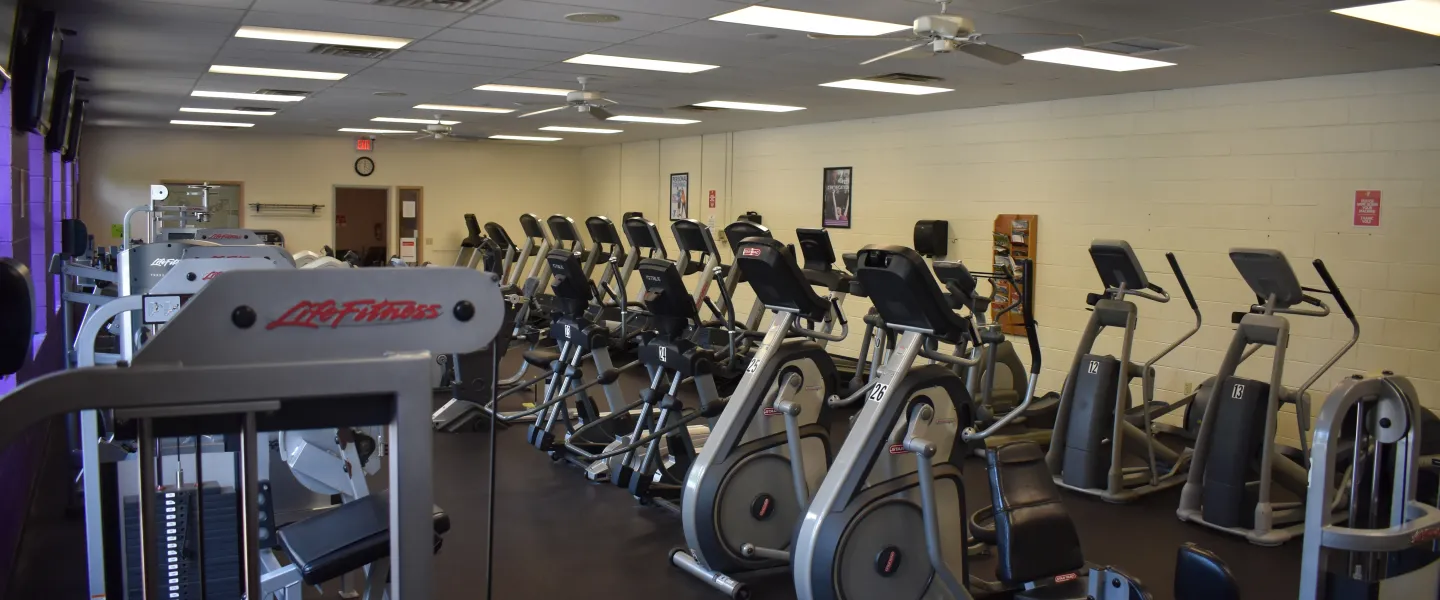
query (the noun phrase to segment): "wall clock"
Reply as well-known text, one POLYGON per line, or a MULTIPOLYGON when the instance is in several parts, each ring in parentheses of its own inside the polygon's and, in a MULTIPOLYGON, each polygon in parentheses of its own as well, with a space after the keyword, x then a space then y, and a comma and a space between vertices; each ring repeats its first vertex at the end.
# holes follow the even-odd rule
POLYGON ((368 177, 375 171, 375 162, 369 157, 360 157, 355 161, 354 168, 356 173, 363 177, 368 177))

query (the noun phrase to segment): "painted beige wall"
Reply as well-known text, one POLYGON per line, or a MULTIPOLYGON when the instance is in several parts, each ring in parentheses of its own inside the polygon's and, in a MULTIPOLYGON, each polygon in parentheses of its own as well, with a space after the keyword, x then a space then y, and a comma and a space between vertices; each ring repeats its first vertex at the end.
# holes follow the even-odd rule
POLYGON ((317 215, 256 215, 247 205, 243 220, 245 227, 282 230, 292 252, 333 245, 333 186, 424 186, 424 235, 431 243, 424 248, 424 258, 439 265, 452 263, 465 231, 462 214, 475 213, 481 222, 496 220, 518 237, 518 215, 522 210, 542 215, 584 212, 578 149, 502 143, 414 142, 381 138, 374 153, 355 153, 352 140, 344 137, 280 136, 227 131, 147 130, 99 128, 87 134, 83 150, 82 188, 84 217, 100 244, 110 244, 108 224, 119 223, 126 209, 148 201, 149 185, 165 180, 220 180, 244 182, 245 203, 319 204, 324 207, 317 215), (371 156, 378 166, 371 177, 360 177, 354 172, 353 163, 361 155, 371 156))
MULTIPOLYGON (((1228 248, 1245 246, 1283 249, 1305 285, 1321 285, 1309 261, 1322 257, 1361 316, 1362 340, 1319 384, 1316 398, 1347 374, 1387 368, 1413 377, 1425 404, 1440 408, 1440 203, 1440 67, 1111 96, 830 123, 592 148, 584 150, 587 197, 593 212, 613 214, 634 208, 664 216, 659 189, 671 170, 700 170, 721 192, 717 220, 722 225, 746 210, 756 210, 782 240, 793 241, 793 228, 819 226, 822 168, 836 166, 855 167, 855 229, 831 231, 839 252, 851 252, 871 243, 910 244, 913 222, 924 217, 951 221, 951 257, 982 267, 988 263, 994 217, 1002 212, 1039 214, 1037 314, 1045 361, 1042 389, 1058 390, 1088 316, 1083 299, 1100 284, 1085 249, 1093 238, 1128 239, 1156 282, 1179 293, 1163 253, 1175 251, 1201 303, 1206 325, 1195 338, 1164 361, 1157 377, 1158 397, 1171 401, 1215 371, 1231 335, 1230 314, 1254 300, 1226 255, 1228 248), (1354 192, 1382 190, 1382 228, 1357 230, 1351 223, 1354 192)), ((1286 384, 1297 385, 1348 338, 1351 328, 1339 315, 1322 319, 1294 317, 1286 384)), ((1161 306, 1139 299, 1142 318, 1134 354, 1142 361, 1186 330, 1192 316, 1182 300, 1161 306)), ((856 324, 870 304, 854 298, 845 307, 856 324)), ((1292 416, 1281 420, 1281 435, 1294 443, 1295 423, 1292 416)), ((1242 374, 1261 376, 1264 364, 1252 359, 1242 374)), ((1115 352, 1119 339, 1107 335, 1099 351, 1115 352)), ((855 350, 860 336, 853 334, 840 348, 855 350)))

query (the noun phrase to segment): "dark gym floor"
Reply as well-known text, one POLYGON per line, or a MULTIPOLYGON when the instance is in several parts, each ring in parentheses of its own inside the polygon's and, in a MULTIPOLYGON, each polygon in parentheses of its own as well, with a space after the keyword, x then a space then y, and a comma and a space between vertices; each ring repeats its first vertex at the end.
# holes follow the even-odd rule
MULTIPOLYGON (((717 592, 668 564, 668 551, 683 541, 678 518, 662 509, 638 506, 625 490, 586 481, 578 468, 556 463, 524 443, 524 426, 515 426, 500 432, 494 597, 502 599, 585 597, 606 598, 720 598, 717 592)), ((1300 548, 1298 540, 1277 548, 1263 548, 1179 521, 1174 517, 1178 488, 1122 507, 1068 492, 1064 500, 1081 536, 1086 558, 1093 563, 1114 564, 1141 580, 1158 600, 1170 600, 1175 549, 1188 540, 1220 554, 1236 574, 1246 599, 1275 600, 1297 597, 1300 548)), ((484 597, 488 434, 481 432, 435 435, 435 500, 452 516, 452 527, 436 560, 437 600, 472 600, 484 597)), ((66 518, 52 505, 38 509, 27 528, 22 555, 10 592, 13 599, 84 600, 84 531, 80 518, 66 518)), ((974 458, 965 467, 969 510, 988 504, 984 463, 974 458)), ((63 435, 51 434, 61 453, 48 456, 42 486, 64 492, 63 435)), ((756 599, 794 598, 788 576, 753 581, 756 599)), ((993 564, 977 561, 971 568, 987 578, 993 574, 993 564)), ((632 394, 645 383, 625 378, 625 391, 632 394)))

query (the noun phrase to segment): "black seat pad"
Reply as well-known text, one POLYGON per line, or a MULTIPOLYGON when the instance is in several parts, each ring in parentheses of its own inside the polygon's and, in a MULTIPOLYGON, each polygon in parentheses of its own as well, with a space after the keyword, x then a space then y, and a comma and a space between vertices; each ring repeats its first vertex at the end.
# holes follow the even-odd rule
POLYGON ((34 326, 34 296, 28 266, 9 258, 0 258, 0 377, 18 372, 29 356, 34 326))
MULTIPOLYGON (((388 556, 390 547, 389 528, 389 500, 387 491, 369 495, 283 527, 278 532, 280 541, 307 584, 317 585, 388 556)), ((437 505, 434 509, 434 528, 437 536, 446 533, 451 527, 449 516, 437 505)))
POLYGON ((1238 586, 1232 574, 1224 562, 1216 554, 1187 542, 1179 548, 1177 555, 1174 594, 1176 600, 1239 600, 1240 596, 1238 586))
POLYGON ((558 350, 551 348, 539 348, 522 352, 522 356, 526 362, 534 366, 547 369, 551 367, 552 363, 560 358, 558 350))
POLYGON ((1083 568, 1085 564, 1077 532, 1061 501, 1058 490, 1044 461, 1044 454, 1039 445, 1029 441, 1011 443, 987 450, 988 473, 995 517, 998 556, 997 575, 1004 583, 1020 584, 1048 578, 1083 568))

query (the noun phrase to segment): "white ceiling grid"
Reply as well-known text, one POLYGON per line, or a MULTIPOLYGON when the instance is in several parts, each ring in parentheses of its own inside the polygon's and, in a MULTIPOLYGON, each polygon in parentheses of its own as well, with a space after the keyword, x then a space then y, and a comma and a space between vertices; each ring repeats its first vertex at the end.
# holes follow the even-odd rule
MULTIPOLYGON (((981 31, 994 33, 1046 31, 1083 34, 1090 43, 1144 36, 1188 45, 1156 56, 1179 66, 1126 73, 1113 73, 1026 61, 1004 68, 962 54, 857 65, 898 44, 809 40, 803 33, 706 20, 751 4, 901 23, 938 10, 926 0, 564 0, 500 0, 476 13, 379 5, 373 0, 43 0, 60 13, 62 26, 79 32, 65 43, 67 62, 90 80, 84 94, 92 100, 89 123, 165 127, 181 106, 228 108, 258 103, 188 97, 196 89, 251 93, 263 88, 309 91, 306 101, 278 106, 279 115, 245 119, 258 125, 251 131, 340 135, 339 127, 363 127, 372 117, 427 117, 415 104, 462 104, 517 108, 514 103, 550 104, 554 98, 472 90, 485 83, 574 88, 576 75, 596 76, 590 87, 626 104, 669 109, 713 99, 804 106, 810 110, 785 113, 722 111, 676 114, 704 121, 683 127, 626 122, 623 135, 568 134, 563 144, 591 144, 1073 97, 1440 64, 1440 38, 1331 14, 1330 9, 1367 3, 1359 0, 954 0, 949 11, 973 18, 981 31), (379 60, 310 54, 311 44, 234 38, 235 30, 243 25, 317 30, 415 39, 413 43, 379 60), (817 87, 821 83, 898 71, 937 77, 956 92, 914 97, 817 87), (593 52, 629 57, 706 63, 722 67, 692 75, 567 64, 564 59, 593 52), (210 64, 344 72, 349 76, 333 81, 210 74, 210 64), (605 12, 622 18, 612 24, 579 24, 564 19, 575 12, 605 12), (375 96, 375 92, 397 92, 404 97, 375 96)), ((517 121, 517 113, 446 115, 462 122, 455 132, 469 135, 528 134, 545 125, 594 126, 600 122, 564 110, 517 121)))

